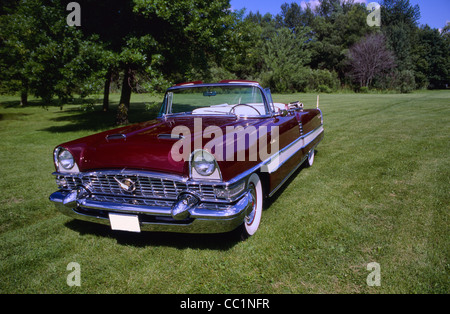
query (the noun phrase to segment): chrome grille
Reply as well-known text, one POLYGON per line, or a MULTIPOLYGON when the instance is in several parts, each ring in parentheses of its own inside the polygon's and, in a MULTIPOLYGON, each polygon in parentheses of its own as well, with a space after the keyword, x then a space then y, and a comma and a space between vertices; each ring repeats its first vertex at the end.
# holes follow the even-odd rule
POLYGON ((194 192, 204 200, 216 200, 216 197, 213 185, 188 184, 184 182, 150 176, 140 175, 102 174, 92 174, 81 176, 72 176, 68 175, 64 176, 58 175, 58 181, 64 180, 66 183, 63 189, 71 190, 75 189, 79 186, 89 186, 92 193, 98 195, 133 197, 155 199, 162 199, 175 200, 180 192, 186 191, 190 191, 194 192), (127 192, 121 188, 118 182, 128 178, 133 181, 136 189, 132 192, 127 192))

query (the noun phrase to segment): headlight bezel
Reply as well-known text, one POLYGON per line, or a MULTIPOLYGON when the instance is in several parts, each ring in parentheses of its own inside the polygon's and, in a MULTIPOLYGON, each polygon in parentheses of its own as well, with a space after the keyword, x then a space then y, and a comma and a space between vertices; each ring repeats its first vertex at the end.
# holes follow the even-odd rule
POLYGON ((77 164, 73 155, 69 150, 63 147, 56 147, 53 154, 54 158, 54 163, 56 168, 58 172, 69 172, 71 173, 75 172, 79 172, 77 164), (62 161, 63 159, 64 157, 64 161, 62 161))
POLYGON ((73 156, 68 150, 64 149, 63 149, 59 151, 57 158, 58 160, 58 164, 64 169, 69 171, 70 170, 74 167, 75 163, 74 157, 73 156))
POLYGON ((199 150, 193 154, 192 159, 192 164, 197 173, 203 176, 209 176, 213 174, 216 169, 216 165, 214 157, 210 154, 203 150, 199 150))
POLYGON ((212 154, 207 151, 202 149, 198 149, 191 153, 189 164, 190 172, 190 178, 197 180, 217 180, 221 181, 222 179, 219 167, 215 158, 212 154))

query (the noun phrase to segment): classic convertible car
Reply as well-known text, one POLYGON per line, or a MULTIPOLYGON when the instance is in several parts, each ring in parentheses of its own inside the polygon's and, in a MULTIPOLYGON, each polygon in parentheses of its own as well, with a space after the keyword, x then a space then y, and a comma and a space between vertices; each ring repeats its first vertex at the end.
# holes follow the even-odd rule
POLYGON ((175 85, 167 90, 158 117, 154 120, 103 132, 59 145, 54 150, 55 173, 58 190, 49 197, 61 212, 73 218, 110 225, 113 230, 138 232, 142 230, 190 233, 220 233, 237 230, 245 237, 253 235, 259 228, 264 201, 278 190, 304 161, 311 167, 314 160, 315 148, 324 137, 322 112, 318 109, 304 109, 300 102, 286 104, 274 103, 269 89, 264 89, 255 81, 224 81, 208 84, 199 81, 175 85))

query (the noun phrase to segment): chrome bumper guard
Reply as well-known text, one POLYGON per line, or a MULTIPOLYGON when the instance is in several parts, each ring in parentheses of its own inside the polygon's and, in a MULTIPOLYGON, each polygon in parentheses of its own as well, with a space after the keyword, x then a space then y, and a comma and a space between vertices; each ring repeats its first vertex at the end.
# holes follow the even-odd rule
POLYGON ((101 201, 96 200, 90 197, 88 191, 81 189, 70 191, 58 191, 53 193, 49 198, 60 212, 72 218, 101 224, 110 225, 109 217, 109 213, 117 213, 138 215, 141 229, 143 231, 171 232, 190 233, 221 233, 233 230, 243 223, 245 217, 251 212, 253 199, 249 191, 244 192, 240 198, 225 209, 217 209, 214 203, 201 203, 193 194, 191 198, 189 193, 181 194, 172 207, 139 205, 101 201))

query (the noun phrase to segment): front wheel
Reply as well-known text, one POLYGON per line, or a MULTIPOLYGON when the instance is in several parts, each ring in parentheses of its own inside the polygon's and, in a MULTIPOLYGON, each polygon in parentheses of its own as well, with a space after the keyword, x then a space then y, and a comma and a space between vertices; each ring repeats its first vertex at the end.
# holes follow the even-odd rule
POLYGON ((240 228, 241 239, 245 239, 255 234, 260 224, 262 214, 263 204, 263 197, 262 184, 258 175, 253 173, 248 180, 248 186, 252 199, 251 209, 249 213, 245 217, 244 221, 240 228))

